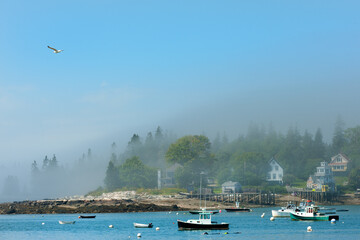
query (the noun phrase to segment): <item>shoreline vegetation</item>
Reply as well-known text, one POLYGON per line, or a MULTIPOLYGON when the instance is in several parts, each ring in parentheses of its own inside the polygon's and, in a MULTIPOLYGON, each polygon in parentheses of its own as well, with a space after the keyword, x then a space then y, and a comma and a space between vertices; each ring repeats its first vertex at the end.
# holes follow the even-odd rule
MULTIPOLYGON (((99 196, 77 196, 60 199, 46 200, 33 200, 19 201, 0 204, 0 214, 44 214, 99 213, 114 213, 137 212, 181 211, 199 209, 199 199, 189 199, 185 196, 177 194, 171 195, 151 195, 147 193, 138 194, 134 191, 122 191, 120 192, 105 193, 99 196)), ((360 205, 360 198, 355 197, 354 194, 345 194, 340 197, 338 202, 331 203, 331 205, 360 205)), ((277 194, 276 199, 276 206, 284 206, 286 202, 291 201, 296 203, 302 201, 299 198, 285 194, 277 194)), ((206 207, 209 209, 223 209, 230 206, 234 206, 234 203, 229 203, 208 201, 206 207)), ((246 207, 270 207, 267 205, 250 205, 246 207)))

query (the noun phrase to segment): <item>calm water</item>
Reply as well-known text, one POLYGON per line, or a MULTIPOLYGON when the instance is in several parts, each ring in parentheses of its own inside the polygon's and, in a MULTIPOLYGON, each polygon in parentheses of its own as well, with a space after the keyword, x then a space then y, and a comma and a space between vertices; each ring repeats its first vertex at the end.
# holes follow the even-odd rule
POLYGON ((75 239, 130 239, 137 239, 137 233, 142 233, 142 239, 170 240, 168 239, 264 239, 318 239, 360 239, 360 206, 337 206, 337 209, 349 209, 349 212, 338 212, 340 219, 335 225, 328 222, 312 222, 292 221, 288 218, 281 219, 277 219, 273 222, 268 219, 271 217, 271 208, 258 208, 249 213, 228 213, 224 210, 219 214, 214 215, 213 220, 220 222, 226 222, 230 223, 230 230, 219 230, 208 231, 211 235, 202 235, 203 231, 178 231, 176 220, 179 219, 185 220, 198 217, 196 215, 184 214, 184 212, 177 212, 138 213, 96 214, 96 219, 78 219, 78 214, 26 215, 0 215, 0 239, 64 239, 68 240, 75 239), (151 229, 135 229, 132 222, 147 223, 152 222, 155 227, 151 229), (75 225, 59 225, 58 220, 69 221, 76 221, 75 225), (308 233, 306 230, 308 226, 312 226, 313 232, 308 233), (157 227, 161 227, 159 231, 154 230, 157 227), (114 228, 108 228, 109 225, 114 225, 114 228), (265 217, 260 217, 264 211, 265 217), (230 234, 223 234, 228 231, 230 234), (235 232, 242 232, 236 235, 235 232))

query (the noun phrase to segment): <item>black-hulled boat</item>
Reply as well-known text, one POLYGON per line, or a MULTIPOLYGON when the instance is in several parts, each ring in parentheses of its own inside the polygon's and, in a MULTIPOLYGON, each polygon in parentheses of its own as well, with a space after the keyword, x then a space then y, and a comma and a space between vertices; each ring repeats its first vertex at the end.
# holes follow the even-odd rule
POLYGON ((253 210, 249 208, 226 208, 225 210, 228 212, 250 212, 253 210))
POLYGON ((88 218, 94 218, 97 216, 95 215, 81 215, 77 218, 83 219, 88 218))
POLYGON ((211 217, 212 213, 209 211, 203 211, 199 213, 199 219, 193 219, 185 221, 179 220, 177 220, 178 224, 178 229, 181 230, 225 230, 229 229, 229 224, 227 223, 221 222, 223 223, 216 223, 218 222, 211 221, 211 217))
POLYGON ((238 207, 240 206, 239 202, 236 202, 236 207, 230 208, 228 208, 224 209, 228 212, 251 212, 252 210, 253 209, 243 207, 243 208, 238 207))

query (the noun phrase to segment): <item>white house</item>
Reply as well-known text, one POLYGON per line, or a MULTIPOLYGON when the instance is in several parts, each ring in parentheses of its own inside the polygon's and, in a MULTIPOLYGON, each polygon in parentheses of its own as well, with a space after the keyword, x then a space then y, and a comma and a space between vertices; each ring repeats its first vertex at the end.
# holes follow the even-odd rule
POLYGON ((270 182, 284 183, 283 182, 283 169, 280 165, 275 159, 276 158, 272 157, 269 162, 269 164, 270 170, 268 171, 267 178, 266 180, 270 182))

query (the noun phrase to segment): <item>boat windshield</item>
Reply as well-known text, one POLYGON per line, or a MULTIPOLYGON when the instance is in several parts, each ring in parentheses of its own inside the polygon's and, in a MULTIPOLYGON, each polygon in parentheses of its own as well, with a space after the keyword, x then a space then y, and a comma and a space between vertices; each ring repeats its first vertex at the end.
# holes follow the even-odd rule
POLYGON ((200 219, 210 219, 210 214, 200 214, 200 219))

